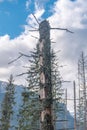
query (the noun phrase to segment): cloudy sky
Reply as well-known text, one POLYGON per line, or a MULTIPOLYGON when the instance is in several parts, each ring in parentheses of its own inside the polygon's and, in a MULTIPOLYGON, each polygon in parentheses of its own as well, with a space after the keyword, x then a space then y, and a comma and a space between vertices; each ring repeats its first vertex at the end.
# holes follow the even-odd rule
MULTIPOLYGON (((51 39, 57 43, 52 43, 52 47, 56 50, 55 51, 61 50, 61 51, 58 55, 59 61, 60 59, 60 64, 66 65, 66 66, 60 69, 63 77, 66 80, 74 81, 77 77, 77 64, 79 56, 83 50, 87 55, 87 42, 86 44, 87 38, 87 1, 85 0, 0 0, 0 80, 2 80, 6 81, 11 73, 14 75, 15 81, 16 83, 21 84, 26 84, 26 82, 22 76, 22 78, 16 77, 16 75, 27 70, 22 67, 22 66, 27 65, 29 64, 27 58, 22 58, 16 62, 12 64, 8 65, 8 62, 18 57, 20 51, 26 54, 29 54, 32 49, 36 46, 37 41, 38 40, 32 37, 31 36, 31 35, 39 37, 38 32, 29 32, 29 29, 32 29, 31 26, 38 28, 38 25, 31 13, 34 13, 38 20, 40 22, 45 19, 49 20, 50 26, 53 27, 67 28, 74 32, 73 34, 68 33, 64 31, 57 31, 59 30, 52 31, 51 29, 51 39)), ((71 91, 71 86, 70 88, 68 84, 68 91, 71 91)))

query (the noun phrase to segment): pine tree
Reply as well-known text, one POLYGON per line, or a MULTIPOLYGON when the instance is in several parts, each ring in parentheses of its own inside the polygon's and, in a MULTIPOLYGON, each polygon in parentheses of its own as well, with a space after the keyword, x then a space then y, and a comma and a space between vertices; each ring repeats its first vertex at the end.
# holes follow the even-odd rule
POLYGON ((52 84, 52 89, 53 103, 53 113, 54 127, 56 123, 56 119, 59 117, 57 117, 59 112, 59 114, 65 114, 64 111, 63 106, 61 106, 62 96, 64 93, 64 91, 62 87, 62 79, 59 69, 60 69, 59 62, 57 58, 56 54, 52 49, 51 54, 51 70, 52 84))
MULTIPOLYGON (((35 52, 31 52, 31 57, 30 64, 28 72, 27 83, 28 81, 28 87, 25 89, 23 94, 22 95, 23 99, 23 103, 21 107, 20 108, 18 118, 18 122, 19 126, 18 126, 17 130, 28 130, 26 129, 34 130, 39 129, 40 125, 39 127, 40 119, 40 114, 42 107, 40 104, 39 94, 40 78, 39 59, 38 44, 37 47, 34 51, 35 52)), ((55 110, 55 114, 57 111, 61 111, 59 109, 59 105, 58 105, 61 99, 63 93, 61 78, 60 73, 58 68, 59 68, 58 64, 56 62, 56 55, 52 50, 51 59, 51 65, 52 73, 51 71, 52 79, 52 87, 53 93, 52 91, 53 97, 55 110)))
POLYGON ((38 93, 39 85, 39 74, 38 69, 39 71, 38 64, 38 55, 37 50, 36 48, 34 52, 31 52, 31 60, 28 60, 31 62, 31 66, 29 67, 27 80, 28 84, 28 85, 29 86, 24 88, 24 92, 22 94, 23 103, 22 104, 20 107, 19 113, 18 116, 18 127, 15 129, 20 130, 25 130, 29 129, 31 130, 35 130, 39 128, 39 124, 40 110, 40 105, 38 93))
POLYGON ((2 104, 2 108, 1 113, 2 111, 1 116, 1 130, 9 130, 11 128, 12 130, 11 121, 14 111, 13 110, 13 105, 15 104, 14 97, 15 90, 13 82, 14 82, 13 76, 11 74, 9 80, 9 81, 6 87, 6 91, 2 104))
POLYGON ((39 128, 39 119, 38 121, 39 117, 39 113, 40 115, 39 110, 39 101, 38 103, 39 99, 38 101, 38 96, 35 92, 27 90, 29 89, 25 87, 23 93, 22 92, 22 97, 23 101, 21 102, 23 102, 21 106, 20 107, 20 108, 18 116, 18 127, 15 129, 20 130, 30 130, 28 129, 33 130, 35 130, 39 128))

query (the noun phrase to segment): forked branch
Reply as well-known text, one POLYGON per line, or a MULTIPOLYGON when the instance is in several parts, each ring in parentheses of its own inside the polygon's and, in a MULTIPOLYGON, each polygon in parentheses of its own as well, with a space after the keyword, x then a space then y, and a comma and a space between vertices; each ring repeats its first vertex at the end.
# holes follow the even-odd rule
POLYGON ((19 59, 24 56, 27 57, 29 57, 30 59, 31 56, 24 54, 20 52, 19 53, 20 55, 15 59, 8 63, 9 64, 11 64, 19 59))

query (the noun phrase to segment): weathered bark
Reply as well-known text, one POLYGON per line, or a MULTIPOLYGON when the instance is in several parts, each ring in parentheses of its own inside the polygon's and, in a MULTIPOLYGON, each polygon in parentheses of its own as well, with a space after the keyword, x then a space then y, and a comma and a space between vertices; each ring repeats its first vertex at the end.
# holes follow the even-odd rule
POLYGON ((51 75, 51 56, 50 51, 51 47, 50 40, 50 28, 49 24, 45 19, 44 21, 40 23, 39 29, 40 37, 38 46, 39 50, 39 56, 40 72, 40 99, 42 107, 41 116, 41 130, 54 130, 52 119, 52 90, 51 75))

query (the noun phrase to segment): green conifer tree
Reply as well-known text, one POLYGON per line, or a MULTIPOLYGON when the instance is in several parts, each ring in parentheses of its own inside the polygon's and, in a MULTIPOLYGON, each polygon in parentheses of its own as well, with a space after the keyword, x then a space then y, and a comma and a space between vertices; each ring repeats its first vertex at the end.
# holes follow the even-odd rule
POLYGON ((11 120, 14 112, 13 111, 13 105, 15 104, 14 97, 15 90, 13 82, 14 82, 13 76, 11 74, 9 80, 9 81, 6 87, 6 91, 2 104, 2 108, 1 113, 2 111, 1 116, 1 130, 9 130, 11 127, 11 130, 12 130, 13 125, 12 127, 11 125, 11 120))
MULTIPOLYGON (((40 71, 39 66, 39 59, 38 44, 37 47, 34 51, 35 52, 31 52, 31 60, 28 61, 30 61, 30 65, 29 67, 27 80, 28 84, 28 88, 26 88, 26 89, 22 95, 23 99, 23 103, 21 107, 20 108, 18 117, 18 122, 19 126, 18 126, 17 130, 29 130, 27 129, 34 130, 38 130, 40 126, 39 124, 40 122, 40 114, 42 107, 40 103, 39 94, 40 79, 39 75, 40 71)), ((61 83, 61 78, 60 73, 58 67, 59 69, 59 67, 56 61, 57 61, 56 59, 56 55, 52 50, 51 59, 51 66, 52 84, 53 96, 55 111, 57 112, 59 108, 58 105, 58 104, 60 101, 62 97, 63 91, 61 83)))
POLYGON ((18 116, 18 127, 15 129, 20 130, 30 130, 28 129, 32 130, 35 130, 39 128, 39 120, 38 120, 40 115, 39 110, 39 103, 38 96, 35 92, 31 91, 28 90, 28 88, 24 88, 24 90, 22 94, 22 97, 23 101, 21 102, 23 102, 21 106, 20 107, 19 113, 18 116))
POLYGON ((63 80, 60 73, 60 68, 59 61, 57 57, 55 52, 52 50, 51 53, 51 71, 52 85, 52 89, 53 103, 53 112, 54 126, 55 126, 58 113, 61 114, 59 113, 64 113, 63 107, 61 106, 62 96, 64 92, 63 88, 62 87, 62 80, 63 80))

